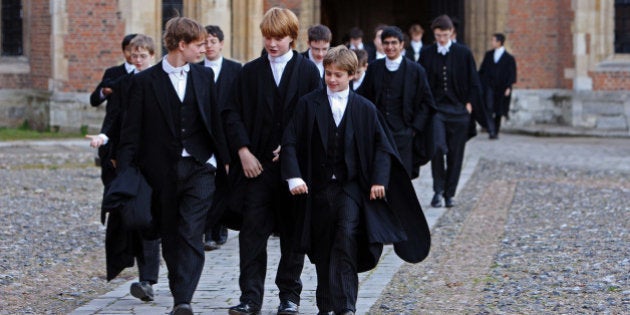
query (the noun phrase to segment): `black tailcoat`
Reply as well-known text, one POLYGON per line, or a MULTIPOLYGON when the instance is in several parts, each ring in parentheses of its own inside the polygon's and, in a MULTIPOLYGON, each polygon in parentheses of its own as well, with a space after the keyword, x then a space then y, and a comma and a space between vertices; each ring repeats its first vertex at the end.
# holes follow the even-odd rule
MULTIPOLYGON (((362 196, 360 203, 362 214, 358 268, 359 272, 370 270, 376 265, 382 251, 383 244, 393 243, 397 255, 406 261, 414 263, 421 261, 428 255, 430 244, 430 232, 410 179, 398 157, 392 140, 379 113, 371 102, 354 92, 350 92, 345 115, 346 122, 345 143, 345 162, 349 172, 348 178, 354 177, 351 172, 355 172, 362 196), (389 182, 386 186, 387 192, 387 200, 369 200, 370 188, 377 178, 383 178, 383 172, 389 172, 389 182), (379 169, 377 151, 391 155, 391 168, 387 170, 379 169)), ((311 151, 314 141, 322 141, 323 148, 327 148, 329 111, 329 102, 324 88, 311 93, 300 99, 291 122, 284 134, 281 154, 282 172, 283 179, 300 177, 311 187, 313 165, 311 151), (314 128, 319 128, 320 139, 314 139, 314 128)), ((311 209, 310 193, 297 204, 302 218, 298 232, 299 250, 310 254, 311 243, 310 228, 311 217, 317 209, 311 209)))
MULTIPOLYGON (((435 104, 433 98, 429 85, 426 72, 422 66, 403 57, 399 70, 404 70, 403 101, 403 119, 407 127, 412 127, 416 132, 421 132, 431 117, 435 108, 435 104)), ((374 61, 368 66, 364 80, 357 92, 372 102, 379 108, 379 102, 381 95, 384 75, 387 70, 385 64, 385 58, 374 61)))
MULTIPOLYGON (((102 80, 91 94, 90 97, 90 104, 96 107, 103 103, 104 100, 101 100, 100 96, 100 92, 101 88, 106 87, 111 87, 112 82, 116 79, 127 74, 128 74, 124 63, 117 66, 111 67, 105 70, 102 80)), ((109 97, 106 97, 106 100, 109 100, 109 97)))
MULTIPOLYGON (((473 110, 471 117, 485 128, 488 128, 489 117, 481 98, 481 86, 474 59, 471 51, 464 45, 453 42, 449 50, 448 66, 452 74, 450 79, 454 86, 456 98, 463 104, 471 103, 473 110)), ((437 43, 423 47, 420 57, 419 63, 425 68, 431 91, 435 91, 441 88, 443 78, 439 60, 440 57, 437 51, 437 43)), ((469 133, 470 138, 476 134, 475 124, 471 123, 469 133)))
POLYGON ((272 133, 277 89, 281 90, 282 109, 283 107, 281 130, 286 126, 293 113, 297 102, 300 97, 321 86, 321 80, 317 66, 302 55, 294 51, 293 57, 289 63, 293 63, 291 69, 286 68, 282 75, 280 88, 276 88, 269 60, 266 54, 244 65, 234 83, 230 100, 222 111, 222 115, 232 159, 230 174, 232 188, 229 206, 230 214, 235 215, 225 222, 230 228, 240 229, 239 217, 243 204, 243 195, 246 182, 237 150, 247 146, 260 162, 269 160, 270 152, 266 152, 272 133))
MULTIPOLYGON (((182 144, 175 129, 175 113, 179 109, 168 103, 168 90, 173 88, 167 73, 163 70, 161 62, 133 76, 129 97, 129 104, 123 121, 118 156, 118 166, 121 171, 133 164, 138 166, 160 200, 161 215, 158 219, 163 229, 174 228, 178 210, 176 192, 177 167, 182 151, 182 144)), ((216 97, 212 69, 191 63, 188 78, 192 83, 201 119, 209 134, 217 161, 217 180, 224 171, 223 165, 229 161, 227 147, 216 97)))
MULTIPOLYGON (((224 57, 221 64, 221 68, 218 79, 215 81, 215 85, 217 92, 217 100, 221 110, 230 99, 232 86, 242 67, 241 63, 228 59, 224 57)), ((204 61, 200 61, 199 65, 204 66, 205 65, 204 61)))
MULTIPOLYGON (((414 139, 414 150, 413 157, 414 165, 414 176, 418 176, 415 171, 420 165, 426 164, 431 159, 433 154, 431 138, 426 138, 430 136, 432 118, 435 113, 435 103, 428 83, 426 71, 421 65, 406 58, 402 58, 401 65, 399 69, 405 71, 404 75, 403 96, 403 119, 407 127, 412 127, 416 133, 414 139)), ((357 92, 362 95, 375 104, 380 109, 380 102, 385 72, 387 70, 385 64, 385 59, 380 59, 374 61, 369 65, 363 82, 357 92)))
POLYGON ((506 97, 504 93, 507 88, 511 89, 513 84, 516 83, 517 77, 516 63, 514 57, 506 51, 502 54, 497 63, 494 63, 494 50, 490 50, 485 53, 485 55, 479 70, 479 76, 485 92, 487 88, 491 88, 494 94, 494 98, 495 102, 500 101, 499 106, 495 106, 495 114, 508 117, 511 95, 506 97))

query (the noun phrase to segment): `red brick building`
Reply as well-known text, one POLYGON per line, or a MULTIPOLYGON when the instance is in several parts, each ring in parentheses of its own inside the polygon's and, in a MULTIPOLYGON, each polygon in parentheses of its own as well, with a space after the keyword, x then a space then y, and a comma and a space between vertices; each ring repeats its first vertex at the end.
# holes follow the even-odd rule
POLYGON ((324 0, 149 0, 137 1, 69 0, 61 1, 39 0, 0 0, 2 11, 0 39, 2 44, 0 60, 0 126, 18 126, 26 121, 34 128, 78 129, 85 125, 94 130, 99 127, 104 110, 89 107, 88 95, 99 81, 105 68, 122 62, 120 40, 126 33, 144 33, 159 40, 164 21, 176 10, 205 24, 219 24, 227 34, 225 55, 245 62, 256 57, 262 48, 258 25, 266 9, 277 5, 289 8, 299 16, 301 25, 299 49, 304 49, 305 30, 317 22, 328 25, 334 33, 333 44, 339 44, 350 27, 359 25, 364 31, 368 42, 373 35, 372 30, 377 23, 397 25, 406 30, 412 23, 420 23, 425 29, 425 42, 431 42, 430 22, 435 16, 445 13, 457 18, 459 38, 470 47, 479 62, 489 45, 491 33, 501 32, 507 35, 506 47, 516 57, 518 65, 518 79, 513 100, 512 119, 506 127, 533 126, 540 124, 552 124, 608 131, 612 134, 629 135, 630 111, 630 1, 622 0, 497 0, 456 1, 422 0, 413 1, 351 0, 346 1, 324 0))

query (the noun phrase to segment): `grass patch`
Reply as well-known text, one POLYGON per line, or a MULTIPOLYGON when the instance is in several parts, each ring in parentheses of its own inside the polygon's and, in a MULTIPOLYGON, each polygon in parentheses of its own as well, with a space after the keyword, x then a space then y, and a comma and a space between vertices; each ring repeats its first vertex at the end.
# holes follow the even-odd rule
POLYGON ((32 130, 27 127, 14 128, 0 127, 0 141, 32 140, 58 139, 62 139, 81 138, 84 136, 83 130, 71 133, 65 132, 51 131, 47 131, 39 132, 41 131, 32 130))

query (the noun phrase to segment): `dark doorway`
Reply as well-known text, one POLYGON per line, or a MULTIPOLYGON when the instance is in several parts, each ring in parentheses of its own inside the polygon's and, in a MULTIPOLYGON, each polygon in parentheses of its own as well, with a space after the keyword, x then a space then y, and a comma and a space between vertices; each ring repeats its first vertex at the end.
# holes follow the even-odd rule
POLYGON ((423 40, 427 44, 433 42, 433 37, 430 31, 431 20, 442 14, 447 14, 458 22, 458 39, 463 39, 465 33, 464 20, 464 0, 453 1, 431 0, 401 0, 393 1, 371 0, 351 0, 347 1, 329 0, 321 0, 321 23, 330 27, 333 33, 333 45, 341 44, 346 33, 354 26, 360 27, 364 33, 364 42, 372 42, 375 26, 380 23, 399 26, 406 34, 411 24, 418 23, 426 30, 423 40))

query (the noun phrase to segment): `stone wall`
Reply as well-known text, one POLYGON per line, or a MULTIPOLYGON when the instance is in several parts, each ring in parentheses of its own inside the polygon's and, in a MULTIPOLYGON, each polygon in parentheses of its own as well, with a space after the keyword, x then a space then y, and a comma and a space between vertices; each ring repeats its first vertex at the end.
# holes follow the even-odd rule
POLYGON ((539 125, 553 125, 607 132, 613 132, 630 136, 630 91, 577 91, 553 89, 545 90, 521 90, 514 90, 510 112, 510 120, 504 125, 509 128, 528 127, 539 125))

